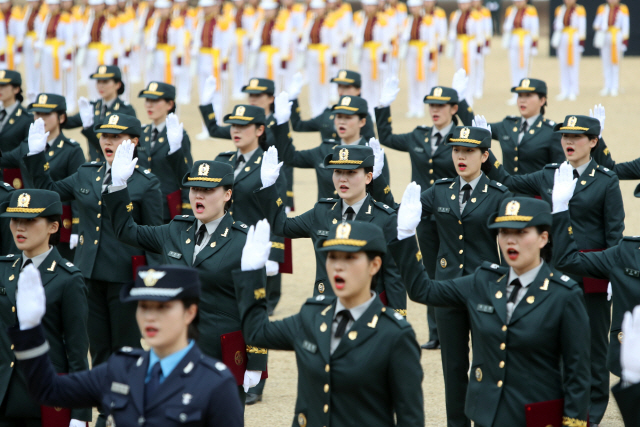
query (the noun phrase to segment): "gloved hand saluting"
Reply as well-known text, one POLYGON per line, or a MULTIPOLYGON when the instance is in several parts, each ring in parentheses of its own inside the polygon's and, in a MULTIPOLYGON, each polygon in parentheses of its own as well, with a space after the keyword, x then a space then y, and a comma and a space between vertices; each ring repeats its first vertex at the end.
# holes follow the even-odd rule
POLYGON ((178 117, 174 113, 170 113, 166 118, 167 138, 170 148, 169 153, 167 154, 172 154, 179 150, 182 146, 183 132, 183 124, 179 122, 178 117))
POLYGON ((369 141, 369 145, 372 149, 375 157, 374 161, 373 174, 373 178, 374 180, 380 176, 382 172, 384 165, 384 151, 381 147, 380 143, 376 138, 372 137, 369 141))
POLYGON ((573 167, 567 162, 563 162, 558 169, 556 169, 554 176, 554 183, 552 195, 552 213, 559 213, 568 210, 569 201, 571 200, 577 183, 577 179, 573 177, 573 167))
POLYGON ((459 101, 466 99, 466 92, 469 78, 468 77, 465 70, 461 67, 454 75, 452 82, 452 88, 457 91, 459 101))
POLYGON ((278 125, 280 125, 288 122, 291 115, 291 111, 292 103, 289 99, 289 95, 285 90, 275 97, 274 104, 275 110, 273 114, 276 120, 278 125))
POLYGON ((28 330, 40 325, 42 319, 46 311, 46 298, 39 271, 35 267, 32 263, 25 267, 19 276, 17 284, 18 288, 16 298, 17 315, 20 327, 20 330, 28 330))
POLYGON ((248 231, 245 245, 242 252, 241 261, 241 271, 250 271, 262 269, 268 260, 271 248, 270 233, 270 226, 266 219, 262 219, 255 226, 251 226, 248 231))
POLYGON ((396 98, 400 90, 399 85, 399 78, 393 76, 386 79, 383 86, 382 91, 379 102, 380 102, 380 107, 389 107, 393 102, 396 98))
POLYGON ((623 319, 622 326, 623 339, 621 345, 621 356, 622 380, 633 384, 640 383, 640 357, 637 356, 640 354, 640 305, 633 308, 633 314, 630 312, 626 312, 623 319))
POLYGON ((212 75, 205 80, 204 90, 203 88, 201 99, 201 105, 207 105, 212 103, 214 99, 214 96, 217 90, 217 79, 212 75))
POLYGON ((280 169, 283 163, 282 162, 278 163, 278 153, 277 149, 272 145, 264 154, 262 162, 261 170, 260 170, 262 185, 263 188, 269 187, 275 184, 279 175, 280 169))
POLYGON ((484 116, 480 115, 476 115, 472 122, 472 126, 475 127, 481 128, 487 130, 491 133, 491 127, 487 122, 484 116))
POLYGON ((605 112, 605 107, 601 104, 597 104, 599 105, 595 105, 593 109, 590 109, 589 114, 590 112, 590 117, 598 119, 601 127, 600 130, 599 138, 601 138, 604 130, 605 120, 606 117, 605 112))
POLYGON ((398 241, 415 235, 417 227, 420 221, 422 214, 422 207, 420 199, 421 193, 421 187, 414 182, 411 182, 407 187, 403 195, 401 204, 398 210, 397 224, 398 232, 398 241))
POLYGON ((129 178, 130 178, 134 171, 138 158, 133 159, 133 155, 135 146, 130 140, 126 140, 118 146, 111 169, 112 181, 112 186, 125 186, 129 178))
POLYGON ((89 128, 93 126, 94 122, 94 114, 93 107, 88 99, 84 97, 80 97, 78 101, 79 112, 81 119, 83 128, 89 128))
POLYGON ((28 144, 29 150, 28 155, 32 155, 37 154, 45 150, 49 132, 45 132, 44 122, 42 118, 39 118, 30 125, 28 137, 28 144))

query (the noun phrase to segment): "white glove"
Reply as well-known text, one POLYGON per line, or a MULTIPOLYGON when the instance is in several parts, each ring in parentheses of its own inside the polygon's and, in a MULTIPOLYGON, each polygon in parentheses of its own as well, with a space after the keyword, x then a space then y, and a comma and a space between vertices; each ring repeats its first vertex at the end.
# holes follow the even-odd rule
POLYGON ((262 219, 255 226, 251 226, 248 231, 245 245, 243 248, 241 259, 241 271, 249 271, 258 270, 264 267, 268 260, 271 248, 270 235, 270 226, 266 219, 262 219))
POLYGON ((623 337, 620 350, 621 356, 622 380, 630 383, 635 384, 640 382, 640 357, 637 356, 640 354, 640 306, 636 306, 633 310, 633 314, 630 312, 626 312, 623 319, 622 328, 623 337))
POLYGON ((491 133, 491 128, 488 124, 485 117, 481 115, 476 115, 474 119, 472 121, 472 126, 475 127, 481 128, 487 130, 491 133))
POLYGON ((573 195, 577 181, 577 179, 573 177, 573 167, 567 162, 563 162, 555 172, 554 177, 554 183, 552 195, 553 213, 557 213, 567 211, 569 203, 573 195))
POLYGON ((39 325, 46 311, 46 299, 44 290, 41 279, 40 274, 32 263, 24 268, 22 272, 19 276, 17 285, 18 287, 16 298, 17 315, 19 322, 20 330, 24 330, 31 329, 39 325))
POLYGON ((71 419, 70 422, 69 427, 87 427, 87 423, 88 422, 75 419, 71 419))
POLYGON ((599 137, 601 138, 604 130, 605 120, 605 107, 601 104, 599 104, 594 106, 594 108, 589 110, 590 117, 598 119, 599 122, 601 127, 599 137))
POLYGON ((279 175, 280 169, 282 166, 282 162, 278 163, 278 151, 276 147, 272 146, 263 154, 262 164, 260 172, 262 185, 263 188, 269 187, 275 184, 279 175))
POLYGON ((384 149, 382 149, 380 143, 376 138, 372 137, 369 141, 369 145, 372 149, 375 157, 373 171, 373 178, 374 180, 380 176, 382 172, 384 165, 384 149))
POLYGON ((293 101, 299 97, 301 91, 304 84, 304 79, 301 73, 297 71, 294 75, 290 84, 288 88, 289 96, 289 100, 293 101))
POLYGON ((461 68, 454 74, 452 82, 452 88, 457 91, 459 101, 466 99, 466 92, 468 85, 469 78, 468 77, 465 70, 461 68))
POLYGON ((285 90, 275 97, 274 104, 275 110, 273 113, 278 125, 281 125, 288 122, 291 115, 291 108, 293 103, 288 99, 290 99, 289 95, 285 90))
POLYGON ((400 90, 399 85, 399 78, 393 76, 386 79, 383 86, 382 91, 379 102, 381 107, 389 107, 393 102, 396 98, 400 90))
POLYGON ((29 150, 28 155, 32 155, 37 154, 45 150, 49 132, 45 132, 44 122, 42 118, 39 118, 30 125, 28 137, 28 144, 29 150))
POLYGON ((243 386, 245 393, 247 393, 249 389, 256 386, 260 381, 262 375, 262 371, 254 371, 246 370, 244 375, 244 379, 243 386))
POLYGON ((417 226, 420 222, 422 214, 422 207, 420 199, 421 193, 421 187, 414 182, 411 182, 407 187, 403 195, 401 203, 398 212, 397 218, 398 240, 402 240, 415 235, 417 226))
POLYGON ((275 261, 268 260, 266 263, 266 273, 268 277, 277 275, 279 272, 279 263, 275 261))
POLYGON ((182 146, 183 132, 183 124, 179 122, 178 118, 173 112, 167 116, 166 120, 167 138, 170 148, 170 149, 168 154, 172 154, 179 150, 182 146))
POLYGON ((214 76, 210 76, 206 79, 205 83, 201 98, 201 105, 207 105, 213 103, 214 95, 217 90, 217 81, 214 76))
POLYGON ((551 38, 550 45, 555 49, 557 49, 559 47, 561 40, 562 36, 562 32, 560 31, 554 31, 554 32, 551 38))
POLYGON ((71 234, 70 237, 69 246, 70 244, 70 249, 72 250, 77 247, 79 239, 79 235, 77 234, 71 234))
POLYGON ((83 128, 89 128, 93 126, 94 122, 94 114, 93 107, 88 99, 84 97, 80 97, 78 101, 79 112, 81 119, 83 128))
POLYGON ((138 158, 133 159, 133 155, 135 146, 130 140, 126 140, 117 148, 111 169, 112 183, 113 186, 126 186, 128 180, 131 176, 133 174, 138 158))
POLYGON ((66 60, 65 58, 62 63, 62 69, 66 71, 70 71, 72 69, 72 65, 73 65, 71 60, 66 60))
POLYGON ((607 300, 610 301, 612 297, 612 286, 611 282, 608 283, 607 292, 607 300))

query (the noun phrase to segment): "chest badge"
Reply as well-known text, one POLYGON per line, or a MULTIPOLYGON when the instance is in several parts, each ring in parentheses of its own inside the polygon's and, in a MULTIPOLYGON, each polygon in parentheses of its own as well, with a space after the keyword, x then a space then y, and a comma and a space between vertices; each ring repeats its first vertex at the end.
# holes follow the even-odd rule
POLYGON ((182 401, 183 405, 187 405, 191 402, 192 398, 192 395, 188 393, 184 393, 182 396, 182 401))
POLYGON ((477 381, 480 382, 482 381, 483 375, 481 368, 477 367, 475 371, 475 376, 477 381))
POLYGON ((503 293, 499 290, 498 290, 495 295, 495 296, 497 299, 501 299, 503 295, 503 293))
POLYGON ((528 304, 533 304, 535 300, 535 297, 533 296, 528 296, 526 300, 528 304))

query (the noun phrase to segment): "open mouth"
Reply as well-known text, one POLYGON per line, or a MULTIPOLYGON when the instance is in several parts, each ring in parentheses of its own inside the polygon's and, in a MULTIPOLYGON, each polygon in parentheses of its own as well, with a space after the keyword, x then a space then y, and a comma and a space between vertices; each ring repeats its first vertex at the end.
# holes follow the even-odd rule
POLYGON ((16 239, 19 243, 23 243, 27 239, 24 235, 18 234, 17 236, 16 234, 16 239))
POLYGON ((575 150, 573 147, 567 147, 566 149, 567 155, 571 155, 574 154, 575 150))
POLYGON ((105 148, 105 155, 106 157, 110 157, 113 156, 114 152, 111 148, 105 148))
POLYGON ((340 134, 344 134, 346 131, 346 127, 344 126, 340 126, 338 127, 338 131, 340 134))
POLYGON ((465 171, 467 167, 468 166, 464 163, 458 163, 458 169, 461 171, 465 171))
POLYGON ((349 187, 345 185, 340 185, 339 189, 340 191, 340 192, 344 193, 349 190, 349 187))
POLYGON ((150 338, 153 338, 158 333, 158 329, 156 328, 150 327, 146 327, 145 330, 145 335, 150 338))
POLYGON ((334 279, 336 289, 340 290, 344 289, 345 285, 345 280, 340 276, 335 274, 334 279))
POLYGON ((516 250, 511 248, 507 250, 507 255, 511 260, 515 260, 518 258, 519 254, 520 253, 516 250))
POLYGON ((238 136, 234 136, 233 139, 234 143, 238 142, 242 139, 238 136))
POLYGON ((433 121, 436 122, 439 120, 440 116, 438 115, 433 115, 432 118, 433 121))
POLYGON ((196 202, 195 207, 195 212, 198 213, 203 213, 205 209, 205 206, 200 202, 196 202))

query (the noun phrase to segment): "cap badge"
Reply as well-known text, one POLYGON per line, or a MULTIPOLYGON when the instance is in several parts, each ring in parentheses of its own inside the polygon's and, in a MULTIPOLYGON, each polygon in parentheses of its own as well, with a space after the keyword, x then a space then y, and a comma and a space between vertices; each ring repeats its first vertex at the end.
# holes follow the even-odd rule
POLYGON ((436 87, 433 92, 435 97, 439 97, 442 96, 443 91, 442 88, 438 87, 436 87))
POLYGON ((351 225, 348 223, 341 223, 336 229, 336 239, 348 239, 350 235, 351 229, 351 225))
POLYGON ((573 116, 569 118, 567 122, 567 126, 572 127, 576 125, 577 121, 577 117, 573 116))
POLYGON ((149 84, 149 86, 148 90, 151 91, 156 91, 158 87, 158 83, 154 82, 153 82, 149 84))
POLYGON ((520 203, 514 200, 506 204, 505 215, 512 216, 517 216, 520 208, 520 203))
POLYGON ((346 78, 347 72, 346 70, 341 70, 338 75, 338 78, 342 79, 346 78))
POLYGON ((17 203, 17 207, 24 208, 28 208, 30 201, 31 197, 28 193, 24 193, 19 196, 17 203))
POLYGON ((460 137, 462 139, 466 139, 469 137, 470 133, 470 129, 466 127, 462 129, 461 128, 460 137))
POLYGON ((251 79, 249 85, 250 87, 254 87, 258 86, 259 82, 259 80, 257 79, 251 79))
POLYGON ((145 271, 141 271, 137 274, 142 278, 144 283, 146 287, 153 287, 160 279, 166 275, 166 272, 158 271, 152 269, 145 271))
POLYGON ((351 101, 351 97, 344 97, 341 102, 341 105, 344 106, 349 106, 351 101))
POLYGON ((38 99, 38 104, 46 104, 48 99, 47 95, 41 94, 38 99))
POLYGON ((244 116, 245 110, 246 110, 244 106, 239 106, 236 108, 236 112, 235 115, 240 116, 244 116))
POLYGON ((208 176, 210 168, 209 164, 205 163, 203 163, 199 166, 198 171, 198 175, 201 176, 208 176))
POLYGON ((0 70, 0 78, 4 78, 5 76, 5 72, 4 70, 0 70))
POLYGON ((339 151, 339 159, 340 161, 344 161, 348 160, 349 154, 349 150, 345 148, 344 148, 339 151))
POLYGON ((99 74, 103 74, 106 73, 107 69, 108 68, 104 65, 103 65, 99 67, 98 72, 99 74))
POLYGON ((530 80, 528 79, 523 79, 521 85, 524 88, 528 88, 530 85, 530 80))
POLYGON ((115 125, 117 124, 119 120, 119 116, 117 115, 111 115, 108 122, 109 125, 115 125))

